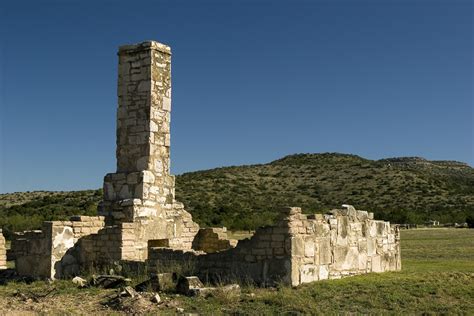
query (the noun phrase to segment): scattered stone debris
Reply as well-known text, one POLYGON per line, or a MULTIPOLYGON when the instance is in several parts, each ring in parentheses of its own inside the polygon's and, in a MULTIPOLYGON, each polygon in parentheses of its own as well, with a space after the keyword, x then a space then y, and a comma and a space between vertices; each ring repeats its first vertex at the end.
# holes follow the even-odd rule
POLYGON ((177 292, 185 295, 192 296, 195 290, 205 287, 198 277, 194 276, 190 276, 188 277, 180 277, 177 284, 176 289, 177 292))
POLYGON ((104 302, 103 301, 103 305, 116 310, 124 312, 129 315, 137 315, 146 314, 151 312, 154 305, 150 300, 148 300, 141 295, 133 297, 122 297, 117 295, 104 302))
POLYGON ((90 279, 89 285, 99 287, 106 288, 104 289, 118 288, 126 286, 131 282, 131 279, 126 278, 122 276, 114 275, 101 275, 97 276, 93 275, 91 281, 90 279))
POLYGON ((159 304, 162 302, 161 298, 157 292, 152 298, 152 302, 159 304))
POLYGON ((124 287, 119 289, 112 295, 106 298, 106 300, 102 302, 102 305, 111 308, 115 310, 124 312, 128 315, 134 315, 153 314, 153 312, 156 312, 157 305, 162 303, 163 301, 158 293, 150 292, 144 292, 138 293, 133 287, 129 286, 124 287))
POLYGON ((87 280, 84 279, 78 276, 77 276, 72 279, 72 283, 77 285, 79 288, 83 288, 87 286, 88 284, 87 280))
POLYGON ((121 291, 120 296, 125 297, 123 296, 128 296, 134 298, 138 296, 140 296, 141 295, 137 293, 139 292, 134 291, 136 290, 130 286, 126 286, 122 292, 121 291))
POLYGON ((217 287, 212 287, 194 288, 189 290, 188 294, 189 296, 206 297, 219 293, 232 296, 239 296, 241 293, 241 289, 239 285, 237 284, 230 284, 225 286, 217 287))
POLYGON ((160 273, 158 274, 152 274, 148 280, 142 282, 135 286, 135 290, 140 292, 153 291, 168 291, 176 289, 176 282, 177 276, 173 273, 160 273))
POLYGON ((52 295, 56 290, 55 286, 43 293, 39 294, 40 293, 35 293, 31 291, 22 292, 18 291, 18 290, 14 292, 13 296, 19 298, 25 302, 38 302, 42 299, 48 297, 46 296, 52 295))

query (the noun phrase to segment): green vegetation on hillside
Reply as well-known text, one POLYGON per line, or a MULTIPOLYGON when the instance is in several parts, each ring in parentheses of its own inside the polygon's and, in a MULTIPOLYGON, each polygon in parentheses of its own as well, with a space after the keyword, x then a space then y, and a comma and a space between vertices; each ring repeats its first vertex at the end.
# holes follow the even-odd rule
POLYGON ((469 214, 474 214, 474 169, 462 163, 445 161, 432 162, 419 158, 397 158, 374 161, 352 155, 336 154, 300 154, 286 157, 267 164, 222 168, 183 174, 177 178, 177 199, 183 202, 199 223, 207 225, 223 225, 236 229, 252 229, 272 222, 276 213, 275 209, 282 205, 301 206, 306 213, 317 212, 339 207, 343 204, 351 204, 360 209, 374 212, 376 217, 399 223, 413 223, 420 224, 431 219, 445 223, 464 222, 469 214))
MULTIPOLYGON (((176 178, 176 199, 183 202, 200 226, 226 226, 232 229, 246 230, 273 223, 277 208, 282 205, 301 206, 306 213, 319 212, 338 207, 342 204, 351 204, 360 209, 374 212, 376 217, 398 223, 410 223, 421 224, 428 220, 438 220, 442 223, 465 222, 469 216, 474 216, 474 169, 465 164, 451 161, 430 161, 420 158, 396 158, 374 161, 351 155, 326 153, 322 154, 301 154, 288 156, 267 164, 227 167, 182 174, 176 178)), ((0 196, 0 225, 8 235, 11 231, 38 228, 43 220, 63 219, 73 214, 94 215, 102 194, 100 190, 72 192, 39 192, 4 194, 0 196)))
POLYGON ((42 191, 5 194, 0 194, 0 228, 3 228, 3 232, 8 239, 12 232, 33 229, 40 229, 43 221, 60 220, 66 220, 73 215, 97 215, 97 203, 102 199, 102 190, 88 190, 86 191, 64 192, 52 192, 42 191))

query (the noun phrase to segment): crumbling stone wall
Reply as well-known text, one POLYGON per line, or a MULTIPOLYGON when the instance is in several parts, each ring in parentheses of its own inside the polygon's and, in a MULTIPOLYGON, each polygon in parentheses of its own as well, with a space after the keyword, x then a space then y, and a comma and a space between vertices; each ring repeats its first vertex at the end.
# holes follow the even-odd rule
POLYGON ((373 215, 363 211, 357 211, 349 205, 346 209, 332 211, 328 214, 303 215, 300 208, 286 208, 282 210, 283 218, 276 226, 259 228, 251 239, 240 241, 236 247, 228 250, 209 254, 202 252, 150 247, 147 264, 150 271, 161 271, 167 267, 171 269, 184 262, 194 267, 200 277, 215 280, 230 280, 238 279, 251 280, 264 285, 282 282, 295 286, 300 284, 319 280, 339 278, 345 276, 374 272, 401 270, 399 235, 398 226, 392 226, 387 222, 373 220, 373 215))
POLYGON ((328 214, 323 216, 319 214, 309 216, 301 214, 299 209, 294 208, 289 217, 289 234, 291 241, 292 271, 292 286, 324 279, 334 279, 346 276, 375 272, 394 271, 401 269, 399 225, 391 226, 389 222, 374 220, 373 214, 363 211, 357 211, 353 206, 346 206, 346 209, 332 211, 328 214))
POLYGON ((199 251, 203 251, 207 253, 212 253, 228 249, 236 246, 238 241, 235 239, 228 239, 227 234, 227 230, 225 226, 221 228, 203 228, 199 230, 193 241, 192 245, 192 249, 199 251))
POLYGON ((0 230, 0 269, 6 269, 7 266, 6 265, 7 260, 6 253, 6 242, 1 229, 0 230))
MULTIPOLYGON (((15 260, 15 265, 17 272, 21 275, 30 275, 49 278, 59 277, 65 274, 73 274, 78 272, 79 268, 79 261, 68 251, 74 247, 79 240, 84 237, 96 234, 104 228, 104 217, 73 216, 70 221, 54 221, 44 222, 41 230, 29 231, 14 234, 11 245, 12 255, 15 260)), ((90 247, 84 250, 89 256, 93 254, 96 250, 92 247, 97 246, 94 242, 90 247)), ((114 247, 104 248, 102 251, 106 250, 105 255, 113 252, 114 247)))
POLYGON ((280 229, 280 227, 263 227, 258 229, 252 238, 239 241, 236 247, 222 251, 208 254, 202 251, 190 250, 176 250, 168 248, 150 247, 149 252, 149 257, 147 261, 147 267, 150 272, 170 272, 184 264, 196 273, 202 280, 211 281, 231 281, 239 280, 255 282, 259 284, 265 284, 274 280, 286 280, 291 271, 291 257, 285 250, 285 237, 288 229, 280 229))

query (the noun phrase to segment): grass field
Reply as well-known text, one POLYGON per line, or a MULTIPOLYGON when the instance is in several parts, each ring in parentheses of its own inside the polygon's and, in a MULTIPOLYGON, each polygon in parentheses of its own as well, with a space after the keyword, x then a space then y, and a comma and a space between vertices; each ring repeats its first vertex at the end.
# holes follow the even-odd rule
MULTIPOLYGON (((349 313, 382 314, 474 314, 474 229, 420 229, 402 231, 402 271, 379 274, 372 274, 336 280, 323 281, 305 285, 297 288, 281 287, 274 289, 261 289, 245 286, 240 297, 219 294, 208 298, 190 298, 168 294, 161 295, 165 300, 165 304, 152 306, 147 312, 152 313, 174 314, 177 307, 183 308, 186 313, 215 314, 322 314, 349 313)), ((100 304, 114 290, 86 289, 77 289, 68 281, 58 281, 53 284, 45 282, 36 282, 31 285, 21 284, 10 284, 6 286, 0 286, 0 314, 12 312, 22 312, 68 314, 120 314, 125 312, 108 308, 100 304), (36 301, 26 300, 19 293, 45 293, 53 287, 57 288, 52 294, 36 301)))

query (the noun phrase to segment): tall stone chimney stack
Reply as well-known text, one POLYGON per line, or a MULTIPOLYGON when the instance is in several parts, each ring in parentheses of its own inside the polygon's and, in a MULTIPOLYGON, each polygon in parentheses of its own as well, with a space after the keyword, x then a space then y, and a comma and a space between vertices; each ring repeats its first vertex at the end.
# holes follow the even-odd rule
POLYGON ((104 200, 100 207, 99 212, 113 222, 131 222, 138 218, 158 216, 160 211, 172 208, 174 200, 174 177, 170 175, 170 122, 171 100, 171 49, 167 46, 153 41, 149 41, 138 44, 119 47, 117 131, 117 172, 105 175, 104 184, 104 200))

